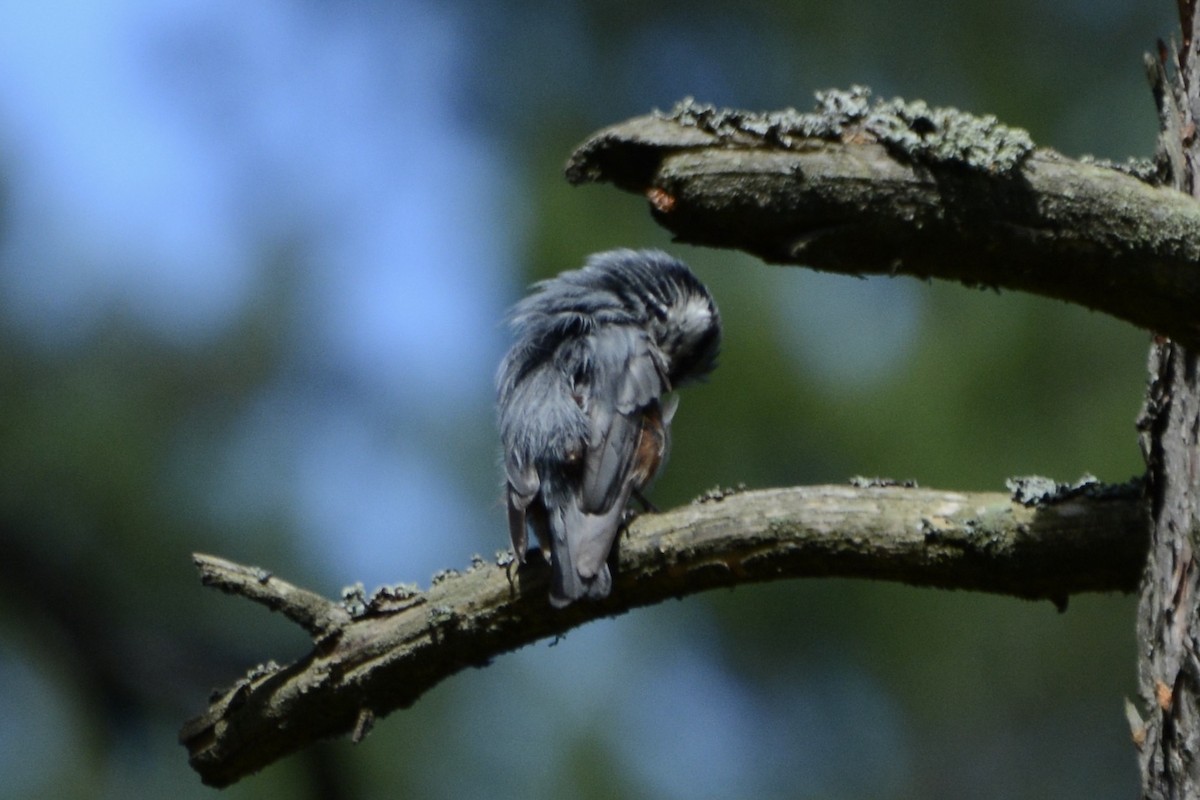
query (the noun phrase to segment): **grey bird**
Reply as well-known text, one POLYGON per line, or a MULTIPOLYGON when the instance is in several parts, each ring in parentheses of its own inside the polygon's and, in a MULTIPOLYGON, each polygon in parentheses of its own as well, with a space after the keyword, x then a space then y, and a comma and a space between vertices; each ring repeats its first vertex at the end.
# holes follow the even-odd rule
POLYGON ((720 344, 722 323, 709 291, 683 263, 658 250, 615 250, 589 256, 584 267, 535 284, 532 293, 514 307, 508 319, 516 339, 497 371, 499 429, 503 447, 509 529, 515 555, 524 564, 528 547, 527 529, 532 529, 543 551, 549 551, 552 570, 550 602, 559 608, 581 598, 602 599, 610 593, 612 581, 607 561, 629 500, 652 480, 666 459, 677 396, 664 403, 664 394, 712 372, 720 344))

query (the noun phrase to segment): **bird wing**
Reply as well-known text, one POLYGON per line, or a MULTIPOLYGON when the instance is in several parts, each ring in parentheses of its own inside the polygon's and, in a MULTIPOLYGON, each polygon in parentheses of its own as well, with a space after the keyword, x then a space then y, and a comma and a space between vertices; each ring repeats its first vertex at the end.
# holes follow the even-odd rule
POLYGON ((508 521, 515 553, 523 560, 527 544, 527 523, 532 525, 543 545, 549 545, 553 570, 550 602, 559 607, 582 597, 602 598, 610 592, 611 576, 606 563, 630 494, 647 479, 647 466, 638 462, 642 454, 659 449, 649 471, 656 467, 665 435, 660 397, 669 387, 665 358, 642 328, 631 325, 603 325, 559 353, 556 362, 543 364, 512 385, 510 402, 502 407, 502 429, 505 433, 508 521), (508 408, 536 408, 538 413, 506 422, 508 408), (545 470, 536 453, 553 453, 554 469, 545 470))
POLYGON ((586 445, 588 424, 585 414, 574 398, 569 382, 553 364, 546 363, 534 369, 502 395, 500 414, 501 431, 505 449, 505 465, 509 530, 515 554, 523 563, 527 547, 527 521, 533 521, 535 533, 542 539, 544 515, 539 517, 539 496, 544 494, 546 480, 556 476, 541 473, 548 457, 566 463, 579 460, 586 445), (532 409, 535 413, 521 413, 532 409))
POLYGON ((657 403, 668 387, 665 359, 643 330, 621 326, 607 329, 593 336, 593 384, 581 393, 589 423, 588 446, 584 456, 582 487, 582 509, 585 513, 604 514, 617 505, 623 508, 631 489, 628 480, 642 433, 644 411, 657 403))
POLYGON ((636 482, 635 460, 643 438, 646 413, 651 408, 657 413, 659 398, 668 387, 665 359, 643 331, 634 327, 616 326, 597 331, 592 337, 590 383, 575 388, 589 423, 588 443, 583 458, 581 483, 576 507, 564 509, 562 525, 554 537, 564 545, 561 561, 569 561, 576 576, 586 583, 597 580, 586 593, 601 596, 607 594, 608 576, 606 562, 618 529, 622 513, 636 482))

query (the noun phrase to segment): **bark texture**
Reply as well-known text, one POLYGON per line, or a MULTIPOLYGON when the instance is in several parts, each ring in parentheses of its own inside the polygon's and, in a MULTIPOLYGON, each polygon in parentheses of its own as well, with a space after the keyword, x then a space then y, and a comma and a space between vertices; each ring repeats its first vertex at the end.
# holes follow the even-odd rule
MULTIPOLYGON (((1151 505, 1151 544, 1139 608, 1139 677, 1145 720, 1131 713, 1134 740, 1140 751, 1144 798, 1200 798, 1200 597, 1196 557, 1200 515, 1200 385, 1195 342, 1163 340, 1155 344, 1150 357, 1150 383, 1140 424, 1151 505)), ((1180 2, 1183 42, 1178 54, 1160 46, 1160 56, 1148 64, 1161 119, 1160 158, 1168 168, 1174 186, 1195 196, 1197 155, 1196 114, 1200 107, 1200 72, 1197 57, 1195 2, 1180 2)))
POLYGON ((406 586, 383 588, 369 598, 357 592, 338 602, 292 586, 267 572, 206 556, 195 557, 205 583, 278 610, 311 633, 315 643, 311 654, 288 666, 266 663, 214 697, 208 710, 185 725, 180 735, 193 767, 207 784, 224 787, 321 738, 349 733, 359 740, 378 717, 410 705, 435 684, 466 667, 486 665, 495 656, 599 618, 708 589, 783 578, 840 576, 892 580, 917 585, 985 591, 1053 601, 1062 608, 1071 594, 1089 591, 1134 591, 1145 555, 1146 523, 1140 482, 1108 487, 1089 481, 1066 487, 1038 478, 1013 482, 1011 494, 934 491, 862 481, 852 485, 709 494, 687 507, 637 518, 621 538, 613 593, 607 600, 555 610, 548 605, 548 565, 517 569, 510 554, 491 563, 477 558, 466 572, 444 572, 425 592, 406 586))
POLYGON ((968 285, 1014 289, 1068 301, 1112 315, 1194 347, 1200 346, 1200 269, 1200 205, 1175 187, 1159 185, 1162 173, 1148 164, 1123 169, 1075 160, 1033 145, 1026 132, 1004 126, 992 118, 896 100, 870 105, 865 89, 821 93, 816 111, 757 113, 717 109, 685 101, 670 112, 638 117, 595 134, 577 149, 565 168, 571 182, 604 181, 648 197, 653 217, 683 243, 741 249, 771 263, 796 264, 847 274, 886 274, 955 280, 968 285))

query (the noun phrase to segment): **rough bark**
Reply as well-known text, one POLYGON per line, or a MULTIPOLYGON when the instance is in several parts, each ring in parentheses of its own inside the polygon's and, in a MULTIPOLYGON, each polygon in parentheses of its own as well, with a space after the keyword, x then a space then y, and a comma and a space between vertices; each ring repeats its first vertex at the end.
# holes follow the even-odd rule
POLYGON ((1157 185, 1159 174, 1150 164, 1122 169, 1069 159, 1051 150, 1034 147, 1027 134, 989 119, 897 100, 869 105, 865 89, 821 93, 815 112, 784 111, 761 114, 711 108, 684 101, 672 111, 635 118, 595 134, 576 150, 565 170, 571 182, 605 181, 648 197, 653 217, 681 242, 743 250, 772 263, 798 264, 833 272, 943 278, 979 286, 1016 289, 1068 301, 1112 315, 1194 347, 1200 346, 1200 268, 1200 203, 1171 187, 1157 185))
MULTIPOLYGON (((1151 505, 1151 543, 1139 607, 1139 677, 1145 720, 1130 708, 1134 740, 1139 748, 1145 798, 1200 798, 1200 597, 1196 556, 1200 517, 1200 380, 1195 342, 1163 340, 1156 344, 1150 356, 1150 383, 1140 424, 1151 505)), ((1200 64, 1197 60, 1195 2, 1180 2, 1183 47, 1177 56, 1161 46, 1159 60, 1150 62, 1151 76, 1161 120, 1160 155, 1175 186, 1186 193, 1197 194, 1196 112, 1200 107, 1200 64)))
POLYGON ((185 725, 180 735, 193 767, 207 785, 226 786, 323 737, 349 733, 359 740, 378 716, 412 705, 426 690, 465 667, 485 665, 497 655, 603 617, 704 590, 783 578, 840 576, 892 580, 915 585, 986 591, 1065 604, 1069 595, 1089 591, 1134 591, 1146 553, 1146 519, 1140 482, 1113 487, 1087 481, 1064 487, 1038 478, 1013 482, 1011 494, 934 491, 858 480, 857 485, 714 493, 672 512, 637 517, 620 541, 614 589, 608 600, 553 610, 547 600, 549 568, 542 564, 517 570, 510 555, 489 563, 477 558, 466 572, 441 574, 425 592, 412 587, 383 588, 369 598, 354 592, 339 603, 295 587, 265 572, 207 556, 196 556, 205 583, 277 609, 314 635, 315 645, 310 655, 288 666, 262 664, 229 689, 215 694, 209 709, 185 725))

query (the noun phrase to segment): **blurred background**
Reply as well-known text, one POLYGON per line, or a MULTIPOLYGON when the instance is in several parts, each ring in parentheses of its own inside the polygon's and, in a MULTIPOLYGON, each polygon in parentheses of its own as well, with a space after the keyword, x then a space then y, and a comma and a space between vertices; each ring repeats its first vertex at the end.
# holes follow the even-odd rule
MULTIPOLYGON (((1010 474, 1121 481, 1142 471, 1133 425, 1145 380, 1146 333, 1058 302, 903 280, 863 280, 767 266, 739 254, 672 245, 637 198, 604 185, 570 189, 560 171, 573 147, 596 129, 694 94, 697 100, 754 109, 811 108, 813 90, 866 83, 875 91, 993 114, 1068 155, 1150 156, 1157 128, 1140 56, 1175 30, 1171 2, 709 2, 216 0, 9 3, 0 1, 0 767, 0 798, 208 797, 175 740, 182 721, 204 709, 208 692, 264 659, 291 660, 307 650, 303 633, 265 610, 199 587, 188 554, 200 550, 257 565, 330 596, 346 585, 419 581, 505 547, 491 378, 508 339, 500 318, 531 281, 579 265, 588 252, 619 246, 662 246, 692 264, 718 298, 727 328, 722 363, 710 383, 684 392, 671 464, 652 495, 668 508, 717 485, 781 486, 880 475, 940 488, 1000 490, 1010 474)), ((384 719, 361 745, 332 741, 290 758, 226 791, 229 797, 754 798, 1127 798, 1139 783, 1121 701, 1136 694, 1133 597, 1076 597, 1063 615, 1048 604, 852 581, 794 581, 702 595, 589 626, 449 680, 409 710, 384 719)))

